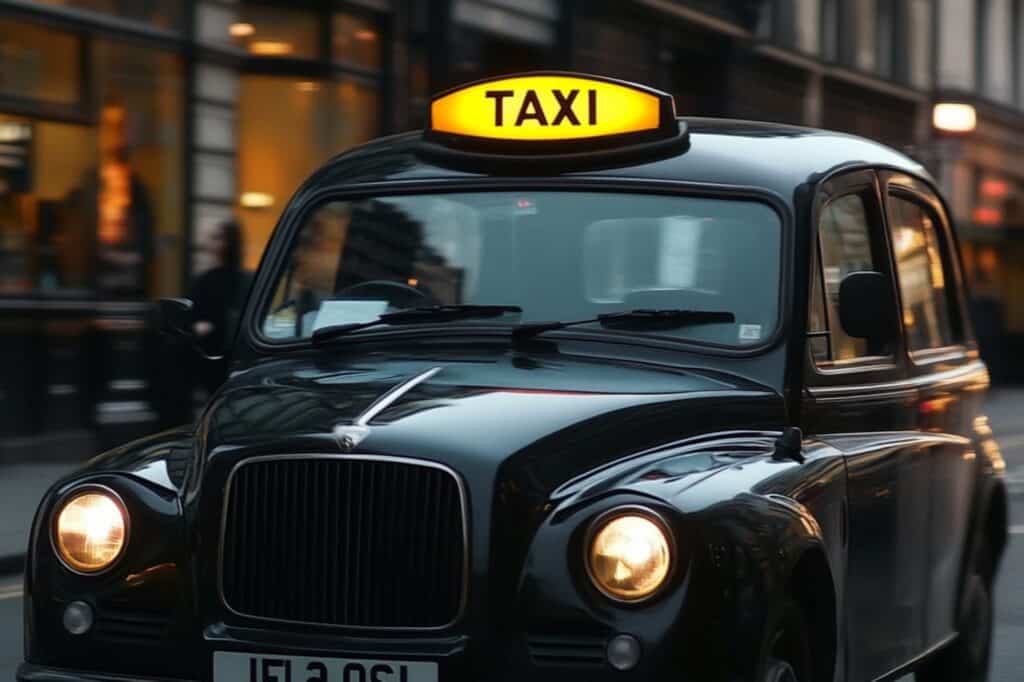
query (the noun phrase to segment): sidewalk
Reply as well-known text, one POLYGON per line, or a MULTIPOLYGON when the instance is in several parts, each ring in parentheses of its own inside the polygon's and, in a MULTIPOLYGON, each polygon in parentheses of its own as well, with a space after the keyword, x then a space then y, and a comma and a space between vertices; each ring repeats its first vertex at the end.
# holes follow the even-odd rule
POLYGON ((80 466, 81 462, 60 461, 42 463, 24 462, 0 464, 0 576, 20 572, 34 514, 40 500, 51 484, 64 474, 80 466))

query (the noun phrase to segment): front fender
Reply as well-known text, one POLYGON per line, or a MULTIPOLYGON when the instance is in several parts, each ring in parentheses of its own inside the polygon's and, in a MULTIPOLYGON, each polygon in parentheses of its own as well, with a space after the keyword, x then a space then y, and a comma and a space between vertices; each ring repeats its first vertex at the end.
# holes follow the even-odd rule
POLYGON ((179 493, 193 451, 187 435, 181 431, 162 434, 110 451, 90 461, 80 470, 58 481, 46 494, 38 507, 30 536, 25 577, 25 653, 28 663, 56 667, 124 674, 147 673, 159 668, 170 676, 194 676, 194 656, 189 655, 197 633, 193 580, 179 493), (60 501, 81 486, 104 486, 119 495, 128 513, 128 535, 124 553, 110 569, 97 575, 79 575, 66 568, 56 555, 52 542, 53 514, 60 501), (73 636, 62 627, 63 609, 72 601, 84 601, 94 609, 94 624, 87 636, 73 636))
MULTIPOLYGON (((741 493, 693 514, 682 511, 669 494, 656 496, 632 490, 618 490, 596 499, 579 500, 554 510, 540 526, 528 552, 516 593, 517 626, 525 633, 528 648, 557 637, 578 646, 603 641, 623 632, 638 638, 644 655, 639 666, 628 673, 617 673, 617 679, 640 680, 670 675, 684 679, 752 679, 760 659, 765 628, 787 597, 800 562, 811 552, 823 558, 826 547, 820 526, 811 512, 796 500, 776 494, 741 493), (591 523, 604 512, 626 504, 649 507, 668 522, 677 546, 676 565, 663 592, 650 601, 636 605, 614 604, 594 588, 585 572, 585 537, 591 523)), ((548 654, 554 644, 543 644, 548 654)))

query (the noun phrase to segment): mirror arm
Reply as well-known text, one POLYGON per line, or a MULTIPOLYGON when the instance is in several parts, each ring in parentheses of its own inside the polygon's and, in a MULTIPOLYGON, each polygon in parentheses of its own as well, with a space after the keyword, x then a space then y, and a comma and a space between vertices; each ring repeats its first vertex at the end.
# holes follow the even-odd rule
POLYGON ((187 342, 192 350, 204 360, 209 361, 221 361, 225 359, 226 355, 211 355, 206 352, 197 341, 195 336, 179 329, 174 329, 170 330, 164 330, 164 333, 183 340, 187 342))

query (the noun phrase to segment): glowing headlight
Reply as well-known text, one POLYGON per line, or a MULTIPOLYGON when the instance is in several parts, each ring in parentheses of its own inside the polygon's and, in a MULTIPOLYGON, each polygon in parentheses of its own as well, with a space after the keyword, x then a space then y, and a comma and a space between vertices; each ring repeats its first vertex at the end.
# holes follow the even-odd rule
POLYGON ((654 595, 668 578, 672 564, 672 543, 666 528, 654 515, 631 509, 612 512, 599 520, 592 531, 587 552, 587 568, 592 581, 601 592, 613 600, 627 602, 639 602, 654 595))
POLYGON ((68 568, 79 573, 97 573, 111 566, 121 556, 127 536, 127 516, 121 501, 112 493, 95 489, 90 489, 70 496, 59 509, 55 517, 54 542, 58 555, 68 568))

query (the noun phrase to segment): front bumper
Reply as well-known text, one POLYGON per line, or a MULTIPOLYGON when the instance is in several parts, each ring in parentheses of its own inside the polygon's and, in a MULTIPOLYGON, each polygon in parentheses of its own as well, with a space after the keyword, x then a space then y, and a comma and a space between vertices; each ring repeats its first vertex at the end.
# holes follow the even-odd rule
POLYGON ((94 672, 86 672, 42 666, 26 663, 22 663, 17 670, 16 681, 21 682, 199 682, 190 680, 183 680, 179 678, 166 678, 152 677, 142 678, 137 675, 106 674, 94 672))

